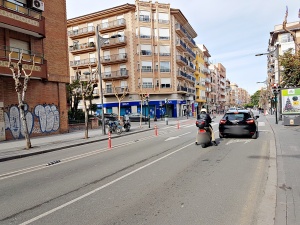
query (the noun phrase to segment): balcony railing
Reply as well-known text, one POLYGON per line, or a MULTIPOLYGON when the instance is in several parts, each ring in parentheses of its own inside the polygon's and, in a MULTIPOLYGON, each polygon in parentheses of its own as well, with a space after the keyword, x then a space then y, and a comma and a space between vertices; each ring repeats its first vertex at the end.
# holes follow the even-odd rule
POLYGON ((69 51, 71 52, 75 51, 78 52, 85 51, 94 50, 96 47, 94 43, 95 42, 87 42, 89 43, 75 44, 73 46, 69 46, 69 51))
POLYGON ((188 88, 183 86, 178 86, 177 89, 177 91, 180 91, 187 92, 188 88))
POLYGON ((144 22, 151 22, 150 16, 140 15, 139 17, 139 21, 144 22))
POLYGON ((153 72, 153 69, 151 68, 143 67, 140 69, 138 69, 138 71, 141 70, 141 72, 153 72))
POLYGON ((124 86, 122 87, 114 87, 116 88, 108 87, 103 89, 103 93, 104 95, 111 94, 124 94, 122 93, 127 92, 128 94, 129 90, 128 86, 124 86))
POLYGON ((179 70, 177 72, 177 76, 185 78, 187 78, 187 74, 183 71, 179 70))
POLYGON ((102 44, 101 48, 104 49, 106 49, 112 47, 122 46, 126 45, 127 41, 127 40, 126 36, 121 36, 123 37, 111 38, 110 38, 102 44))
POLYGON ((70 66, 73 67, 78 67, 92 65, 97 63, 97 59, 95 58, 90 58, 86 59, 78 60, 70 61, 70 66))
POLYGON ((171 53, 159 53, 160 56, 171 56, 171 53))
POLYGON ((180 55, 177 55, 176 58, 177 62, 178 62, 184 65, 188 65, 188 62, 186 58, 180 55))
POLYGON ((126 26, 126 20, 123 18, 113 21, 105 23, 103 23, 99 24, 99 27, 100 31, 114 29, 114 28, 118 28, 121 27, 119 28, 126 26))
POLYGON ((169 24, 171 22, 168 20, 158 19, 158 23, 163 24, 169 24))
POLYGON ((119 54, 109 55, 101 57, 101 63, 104 64, 109 64, 121 62, 129 60, 127 58, 127 53, 121 53, 119 54))
POLYGON ((4 6, 3 7, 17 12, 31 17, 37 19, 41 19, 42 13, 40 12, 38 12, 29 8, 24 7, 16 4, 9 1, 4 0, 0 0, 0 6, 4 6))
POLYGON ((108 79, 119 79, 128 78, 128 70, 119 70, 117 71, 113 71, 101 73, 102 78, 103 80, 108 79))
POLYGON ((95 28, 92 26, 87 26, 89 27, 84 27, 79 29, 68 31, 68 36, 70 37, 74 37, 81 36, 87 34, 93 33, 95 32, 95 28))
POLYGON ((44 58, 42 54, 33 52, 29 50, 26 50, 9 46, 0 46, 0 58, 4 58, 9 59, 9 55, 11 52, 11 58, 14 59, 19 60, 21 54, 23 51, 23 61, 30 62, 32 62, 34 56, 34 62, 39 64, 43 64, 43 62, 44 58))

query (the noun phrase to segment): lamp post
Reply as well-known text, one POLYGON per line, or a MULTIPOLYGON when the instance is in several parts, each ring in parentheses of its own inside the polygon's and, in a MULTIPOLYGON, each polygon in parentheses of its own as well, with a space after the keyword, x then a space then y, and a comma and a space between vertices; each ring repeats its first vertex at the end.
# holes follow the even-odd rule
MULTIPOLYGON (((102 134, 105 135, 106 133, 105 128, 104 111, 103 94, 102 80, 101 67, 101 62, 100 51, 102 46, 105 42, 109 40, 109 38, 108 38, 104 38, 99 35, 99 25, 96 26, 96 30, 97 48, 97 52, 98 67, 98 71, 100 86, 101 103, 102 111, 101 115, 102 129, 102 134)), ((111 38, 121 37, 121 35, 117 34, 119 35, 114 35, 110 37, 111 38)))
MULTIPOLYGON (((280 74, 279 57, 279 45, 281 45, 277 42, 278 43, 275 43, 276 48, 272 51, 265 53, 256 54, 255 56, 270 55, 274 54, 275 52, 275 56, 277 64, 277 77, 275 73, 275 84, 279 85, 280 83, 280 74)), ((282 118, 281 101, 280 91, 280 86, 278 86, 279 89, 278 89, 279 101, 275 101, 276 106, 276 110, 278 109, 277 104, 278 102, 279 104, 279 119, 281 122, 282 118)), ((276 114, 277 116, 277 113, 276 114)))

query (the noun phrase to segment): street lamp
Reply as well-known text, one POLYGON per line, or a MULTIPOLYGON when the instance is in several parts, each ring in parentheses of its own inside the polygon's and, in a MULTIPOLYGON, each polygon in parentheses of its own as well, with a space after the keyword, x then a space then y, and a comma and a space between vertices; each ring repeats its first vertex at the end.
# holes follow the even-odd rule
MULTIPOLYGON (((277 77, 275 73, 275 84, 277 84, 277 86, 280 82, 280 74, 279 57, 279 45, 280 45, 277 41, 275 44, 276 48, 273 50, 269 52, 265 53, 256 54, 255 56, 270 55, 274 54, 275 52, 275 56, 277 63, 277 77)), ((279 101, 278 101, 275 102, 276 105, 277 103, 278 102, 280 107, 279 108, 280 109, 279 114, 279 120, 282 120, 281 103, 281 102, 280 89, 277 94, 279 94, 279 101)), ((277 105, 276 106, 276 110, 278 109, 277 105)), ((281 86, 277 87, 280 88, 280 87, 281 86)), ((277 113, 276 114, 277 116, 277 113)))
POLYGON ((102 134, 104 135, 106 134, 105 127, 104 110, 103 96, 102 79, 101 68, 101 64, 100 51, 103 44, 111 38, 121 37, 121 35, 120 34, 111 36, 110 38, 104 38, 99 35, 99 25, 97 25, 96 28, 96 33, 97 45, 97 49, 98 55, 97 53, 98 67, 98 71, 100 86, 101 103, 102 111, 101 117, 102 127, 102 134))

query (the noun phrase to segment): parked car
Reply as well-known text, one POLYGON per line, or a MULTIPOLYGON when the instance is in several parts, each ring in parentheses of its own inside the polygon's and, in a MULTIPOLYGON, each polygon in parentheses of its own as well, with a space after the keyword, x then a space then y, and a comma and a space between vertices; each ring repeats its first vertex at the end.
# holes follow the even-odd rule
POLYGON ((129 116, 129 120, 132 122, 139 122, 140 120, 141 115, 142 117, 142 121, 147 121, 149 120, 148 117, 144 116, 146 115, 142 115, 139 113, 132 113, 127 116, 129 116))
POLYGON ((235 136, 249 136, 255 139, 258 137, 258 124, 257 120, 260 116, 256 116, 251 112, 253 111, 245 110, 241 110, 235 109, 237 110, 228 110, 220 121, 219 126, 219 137, 222 138, 230 136, 230 135, 235 136))

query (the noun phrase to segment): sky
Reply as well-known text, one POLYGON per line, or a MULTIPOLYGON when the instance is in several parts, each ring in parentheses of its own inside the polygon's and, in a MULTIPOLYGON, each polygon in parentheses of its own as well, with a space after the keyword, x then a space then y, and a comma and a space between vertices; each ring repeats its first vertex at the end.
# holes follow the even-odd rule
MULTIPOLYGON (((257 82, 265 81, 267 76, 267 56, 255 56, 255 54, 267 52, 268 42, 270 36, 270 32, 274 31, 274 26, 282 23, 284 19, 287 5, 288 9, 288 22, 300 21, 298 14, 300 6, 300 0, 198 0, 157 0, 159 3, 170 3, 171 8, 180 9, 196 32, 197 36, 194 40, 199 44, 204 44, 208 50, 211 56, 210 60, 214 63, 221 63, 226 69, 226 76, 231 82, 248 91, 252 95, 264 84, 257 84, 257 82)), ((82 1, 74 0, 66 0, 67 4, 67 18, 69 19, 128 3, 135 4, 135 0, 86 0, 82 1)), ((156 0, 152 0, 153 4, 156 0)))

